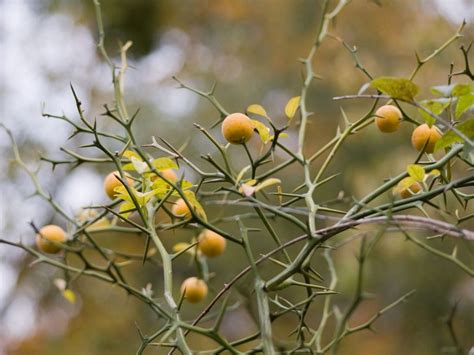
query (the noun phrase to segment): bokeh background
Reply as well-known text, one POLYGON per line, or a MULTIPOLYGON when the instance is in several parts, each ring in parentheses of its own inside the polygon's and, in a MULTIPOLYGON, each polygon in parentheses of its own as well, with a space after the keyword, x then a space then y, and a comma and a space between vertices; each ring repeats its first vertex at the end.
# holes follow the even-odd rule
MULTIPOLYGON (((213 1, 129 0, 103 0, 103 13, 108 51, 116 58, 120 42, 134 41, 129 53, 130 67, 126 80, 126 98, 131 110, 141 107, 137 133, 142 143, 151 143, 151 136, 164 137, 178 146, 192 136, 186 154, 197 160, 201 153, 215 151, 193 128, 193 121, 209 127, 219 116, 209 103, 188 91, 178 89, 173 75, 205 91, 218 82, 216 95, 228 111, 242 111, 251 103, 261 103, 277 122, 283 122, 282 113, 286 101, 300 92, 301 66, 297 59, 307 55, 317 27, 319 2, 311 0, 213 1)), ((97 32, 92 1, 66 0, 2 0, 0 4, 0 121, 12 130, 27 163, 41 168, 39 176, 46 189, 72 214, 84 206, 107 202, 101 183, 109 168, 105 166, 81 166, 73 170, 60 166, 53 171, 47 163, 38 164, 39 156, 63 159, 60 147, 76 148, 87 141, 80 137, 66 141, 72 130, 66 123, 41 117, 41 111, 77 118, 69 84, 74 85, 89 118, 97 117, 100 127, 117 130, 100 115, 103 104, 113 101, 109 71, 96 51, 97 32)), ((92 280, 80 279, 72 285, 79 299, 73 306, 64 299, 51 281, 62 273, 45 266, 27 267, 32 260, 19 250, 0 245, 0 354, 133 354, 139 342, 135 321, 146 332, 152 332, 154 319, 147 309, 120 291, 92 280)), ((341 354, 436 354, 449 351, 450 339, 443 320, 454 303, 460 302, 454 327, 465 350, 474 345, 474 282, 457 268, 426 253, 397 235, 389 235, 381 241, 369 263, 366 290, 375 296, 356 313, 354 321, 364 321, 376 310, 411 289, 418 289, 410 301, 383 317, 377 324, 378 333, 364 332, 344 341, 341 354)), ((458 45, 473 38, 473 3, 469 0, 359 0, 352 3, 338 18, 330 31, 358 48, 361 61, 372 75, 407 76, 415 66, 415 51, 425 57, 453 34, 464 18, 468 21, 464 39, 452 46, 422 69, 416 80, 427 96, 429 86, 446 83, 450 62, 461 70, 462 58, 458 45)), ((342 172, 340 176, 321 190, 321 201, 332 198, 341 191, 359 198, 389 177, 401 172, 416 156, 409 143, 411 126, 406 123, 398 134, 381 135, 371 126, 362 134, 350 138, 347 146, 340 151, 329 173, 342 172)), ((310 93, 309 104, 315 114, 309 127, 308 151, 314 151, 332 137, 341 120, 340 105, 354 119, 370 107, 368 102, 333 102, 332 96, 356 93, 367 80, 354 66, 352 58, 339 42, 327 38, 314 63, 315 70, 324 79, 316 81, 310 93)), ((43 201, 32 195, 33 188, 27 176, 11 162, 11 147, 6 135, 0 131, 0 237, 34 244, 34 233, 29 224, 63 223, 43 201)), ((348 246, 335 253, 340 279, 338 303, 342 309, 347 305, 354 286, 356 270, 356 248, 348 246)), ((223 326, 231 339, 244 335, 255 327, 252 307, 243 305, 231 311, 223 326)), ((231 247, 225 256, 211 263, 211 268, 218 271, 215 282, 216 287, 227 281, 245 265, 231 247)), ((148 265, 144 270, 132 267, 129 272, 138 286, 151 282, 159 290, 162 271, 148 265)), ((142 244, 125 236, 104 236, 104 242, 118 248, 141 251, 142 244)), ((290 186, 297 186, 302 179, 294 169, 286 169, 278 175, 290 186)), ((275 324, 275 333, 284 338, 296 320, 289 317, 275 324)), ((463 243, 460 254, 473 266, 474 247, 463 243)), ((177 283, 190 274, 188 262, 182 262, 176 269, 177 283)), ((190 237, 182 232, 167 236, 167 246, 190 237)), ((267 250, 272 244, 257 240, 253 244, 258 252, 267 250)), ((453 245, 447 241, 434 243, 437 247, 450 249, 453 245)), ((294 131, 286 141, 292 149, 296 143, 294 131)), ((250 286, 243 281, 238 290, 244 295, 250 286)), ((190 319, 199 309, 190 307, 186 314, 190 319)), ((319 308, 316 304, 312 316, 317 321, 319 308)), ((195 338, 196 346, 205 346, 203 340, 195 338)), ((234 151, 235 160, 239 164, 239 152, 234 151)), ((82 150, 90 157, 98 154, 82 150)), ((147 353, 162 353, 155 348, 147 353)), ((208 214, 217 208, 208 206, 208 214)))

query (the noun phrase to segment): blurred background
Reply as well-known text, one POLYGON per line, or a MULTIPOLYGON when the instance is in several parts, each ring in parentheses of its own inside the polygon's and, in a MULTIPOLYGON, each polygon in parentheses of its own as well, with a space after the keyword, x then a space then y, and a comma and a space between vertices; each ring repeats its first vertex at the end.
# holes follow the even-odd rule
MULTIPOLYGON (((130 69, 126 78, 126 98, 130 112, 141 107, 136 133, 142 143, 151 143, 151 136, 164 137, 179 147, 189 136, 193 137, 185 153, 197 162, 201 153, 215 152, 192 125, 194 121, 208 128, 220 116, 207 101, 186 90, 178 89, 172 75, 201 90, 207 90, 217 81, 216 96, 228 111, 243 111, 251 103, 261 103, 276 122, 284 122, 283 109, 288 99, 299 94, 301 83, 301 66, 297 59, 306 56, 313 42, 320 11, 318 0, 206 1, 134 0, 102 1, 107 50, 116 58, 120 42, 134 41, 129 53, 130 69)), ((111 131, 119 129, 101 116, 103 103, 113 103, 110 72, 96 51, 97 31, 92 0, 1 0, 0 5, 0 121, 12 130, 30 167, 40 167, 39 177, 46 190, 71 214, 88 205, 107 202, 101 183, 110 166, 81 166, 73 170, 60 165, 53 171, 47 163, 38 164, 39 156, 62 159, 61 145, 73 149, 88 141, 82 136, 66 141, 72 130, 65 122, 41 117, 42 111, 78 119, 69 84, 73 84, 89 119, 96 117, 100 126, 111 131)), ((76 304, 67 303, 51 280, 64 277, 60 272, 44 265, 29 266, 32 260, 22 251, 0 244, 0 354, 134 354, 139 343, 135 322, 147 333, 153 332, 155 319, 148 309, 119 290, 89 279, 78 279, 72 286, 78 297, 76 304)), ((455 302, 460 302, 454 326, 464 350, 474 346, 474 281, 456 267, 417 248, 396 234, 385 236, 370 259, 365 291, 376 295, 355 314, 354 322, 366 320, 374 311, 414 288, 417 292, 409 301, 383 317, 376 324, 378 333, 364 332, 343 341, 341 354, 428 354, 449 353, 450 337, 443 320, 455 302)), ((428 87, 446 83, 451 61, 461 70, 463 63, 459 45, 473 39, 473 3, 469 0, 359 0, 347 6, 330 31, 358 49, 361 62, 373 76, 408 76, 416 65, 415 51, 425 57, 447 40, 466 18, 465 37, 423 68, 415 81, 425 89, 420 96, 429 96, 428 87)), ((343 173, 319 192, 321 201, 333 198, 341 191, 359 198, 386 179, 400 172, 417 157, 409 144, 412 126, 406 123, 398 134, 381 135, 373 126, 348 140, 328 173, 343 173)), ((309 106, 315 114, 308 130, 308 152, 314 151, 330 139, 341 122, 340 105, 353 121, 370 108, 370 102, 333 102, 334 96, 356 93, 368 79, 356 69, 349 53, 339 42, 328 37, 313 65, 322 80, 317 80, 310 91, 309 106)), ((12 148, 4 131, 0 131, 0 237, 33 245, 35 236, 29 222, 40 226, 51 222, 66 225, 45 202, 32 195, 34 190, 27 176, 12 163, 12 148)), ((334 253, 340 278, 338 302, 342 310, 347 306, 355 284, 357 242, 334 253)), ((256 328, 251 307, 233 308, 224 324, 226 334, 233 340, 256 328)), ((231 246, 226 255, 210 263, 211 270, 220 270, 213 283, 217 289, 245 266, 231 246)), ((160 290, 161 269, 148 265, 143 270, 138 266, 127 271, 139 288, 150 282, 160 290)), ((141 242, 126 236, 103 236, 103 242, 117 248, 141 251, 141 242)), ((275 334, 285 338, 297 320, 289 317, 275 323, 275 334)), ((278 174, 290 188, 298 185, 302 178, 291 168, 278 174)), ((193 273, 185 259, 176 267, 176 284, 193 273)), ((474 246, 461 244, 461 255, 473 266, 474 246)), ((165 236, 167 245, 190 238, 184 231, 165 236)), ((265 240, 253 241, 256 252, 267 250, 273 245, 265 240)), ((285 142, 292 150, 297 144, 293 130, 285 142)), ((432 244, 447 251, 453 246, 451 240, 432 244)), ((185 314, 190 319, 199 311, 199 307, 189 307, 185 314)), ((310 318, 317 324, 319 305, 317 301, 310 318)), ((198 348, 209 347, 204 339, 192 339, 198 348)), ((326 272, 319 253, 315 258, 315 266, 326 272)), ((244 295, 250 286, 243 281, 238 290, 244 295)), ((237 167, 241 162, 241 151, 233 152, 237 167)), ((79 150, 87 156, 98 156, 93 150, 79 150)), ((216 206, 205 207, 211 216, 216 206)), ((222 141, 217 128, 211 132, 222 141)), ((464 223, 463 228, 473 228, 473 224, 464 223)), ((163 353, 152 348, 147 353, 163 353)), ((461 207, 452 202, 453 210, 461 207)))

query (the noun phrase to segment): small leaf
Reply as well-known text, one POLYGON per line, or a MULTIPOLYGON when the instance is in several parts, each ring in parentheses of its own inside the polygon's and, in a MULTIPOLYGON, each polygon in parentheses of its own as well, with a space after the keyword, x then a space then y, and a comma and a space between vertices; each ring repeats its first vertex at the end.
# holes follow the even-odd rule
POLYGON ((247 171, 251 168, 251 165, 247 165, 249 166, 244 167, 239 173, 236 178, 236 186, 238 186, 238 185, 247 171))
POLYGON ((440 172, 438 169, 434 169, 430 171, 429 174, 430 175, 434 177, 440 176, 441 173, 440 172))
POLYGON ((255 186, 257 182, 257 180, 253 179, 249 180, 244 184, 246 184, 250 186, 255 186))
POLYGON ((167 157, 162 157, 160 158, 155 159, 152 161, 152 165, 156 170, 160 171, 170 169, 180 169, 174 160, 167 157))
MULTIPOLYGON (((461 143, 465 141, 451 130, 442 136, 442 138, 436 143, 435 147, 435 151, 445 148, 455 143, 461 143)), ((474 116, 461 123, 455 127, 470 139, 474 139, 474 116)))
POLYGON ((180 188, 183 190, 188 190, 192 188, 194 186, 192 182, 186 180, 182 180, 180 188))
POLYGON ((421 182, 424 181, 425 175, 425 171, 423 167, 419 165, 415 164, 412 164, 407 166, 407 172, 411 178, 412 177, 415 181, 421 182))
POLYGON ((72 304, 74 304, 76 301, 76 297, 75 293, 71 290, 69 289, 65 289, 62 293, 63 297, 69 302, 72 304))
POLYGON ((463 96, 471 93, 471 89, 470 85, 466 84, 456 84, 452 90, 451 96, 463 96))
POLYGON ((125 158, 129 159, 130 161, 132 157, 133 157, 139 160, 142 160, 139 154, 135 152, 130 150, 126 150, 123 154, 122 156, 125 158))
POLYGON ((127 201, 126 201, 120 205, 119 210, 119 214, 126 218, 136 209, 134 203, 127 201))
POLYGON ((269 178, 256 186, 255 188, 255 192, 257 192, 262 189, 276 184, 281 184, 281 180, 276 178, 269 178))
POLYGON ((297 97, 292 97, 288 102, 285 108, 285 113, 289 120, 293 119, 300 105, 301 97, 302 96, 295 96, 297 97))
MULTIPOLYGON (((449 106, 450 102, 449 101, 445 102, 441 102, 434 100, 427 100, 429 101, 424 101, 420 104, 435 115, 439 115, 449 106)), ((422 109, 418 109, 418 111, 426 123, 431 126, 432 125, 436 122, 436 119, 422 109)))
MULTIPOLYGON (((190 246, 190 244, 185 242, 180 242, 174 245, 173 245, 172 249, 174 253, 176 253, 180 252, 184 250, 190 246)), ((187 251, 193 253, 191 249, 187 251)))
POLYGON ((197 199, 195 194, 194 193, 194 192, 187 190, 189 191, 184 191, 184 193, 186 198, 193 208, 196 214, 205 221, 207 221, 207 217, 205 212, 202 206, 197 199))
POLYGON ((473 107, 474 103, 474 94, 469 92, 468 94, 461 96, 458 97, 458 99, 455 111, 455 115, 456 119, 459 119, 462 115, 463 113, 467 111, 473 107))
POLYGON ((403 78, 391 77, 381 77, 375 79, 371 81, 371 86, 377 89, 383 93, 393 98, 408 101, 413 101, 415 96, 419 93, 419 87, 411 81, 407 79, 403 78))
POLYGON ((251 113, 259 115, 266 118, 269 118, 265 109, 260 105, 256 104, 251 104, 253 105, 249 105, 246 110, 248 112, 246 113, 251 113))
POLYGON ((262 123, 256 120, 252 120, 253 123, 262 141, 266 144, 270 139, 270 129, 262 123))

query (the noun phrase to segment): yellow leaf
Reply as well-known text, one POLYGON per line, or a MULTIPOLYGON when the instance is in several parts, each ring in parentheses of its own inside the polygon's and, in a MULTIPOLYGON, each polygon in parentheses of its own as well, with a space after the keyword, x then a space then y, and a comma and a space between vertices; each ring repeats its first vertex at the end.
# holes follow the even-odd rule
POLYGON ((256 114, 262 116, 266 118, 269 118, 265 109, 260 105, 256 104, 251 104, 253 105, 248 106, 246 111, 248 112, 246 113, 251 113, 256 114))
POLYGON ((119 214, 126 218, 136 209, 135 205, 131 202, 126 201, 120 205, 119 212, 119 214))
POLYGON ((281 180, 276 178, 270 178, 257 185, 255 188, 255 192, 257 192, 262 189, 276 184, 281 184, 281 180))
POLYGON ((236 181, 236 187, 237 187, 241 179, 242 179, 245 174, 251 167, 252 166, 248 165, 242 169, 237 176, 236 181))
POLYGON ((260 137, 263 142, 266 143, 270 140, 270 129, 262 123, 256 120, 252 120, 252 121, 254 125, 257 130, 260 137))
POLYGON ((130 161, 132 157, 133 157, 139 160, 142 160, 139 154, 135 152, 130 150, 126 150, 123 154, 123 157, 129 159, 130 161))
POLYGON ((292 97, 288 102, 285 108, 285 113, 287 117, 291 120, 295 116, 296 112, 299 107, 301 99, 301 96, 295 96, 297 97, 292 97))
POLYGON ((189 244, 185 242, 180 242, 176 244, 172 247, 173 252, 177 253, 189 247, 190 244, 189 244))
POLYGON ((197 215, 205 221, 207 221, 207 217, 205 212, 202 206, 197 199, 195 194, 194 193, 194 192, 187 190, 189 191, 184 191, 186 198, 193 208, 197 215))
POLYGON ((155 168, 155 169, 160 171, 170 169, 179 169, 179 168, 175 161, 169 158, 165 157, 160 157, 162 158, 153 159, 152 164, 155 168))
POLYGON ((407 166, 407 172, 410 176, 411 177, 417 181, 421 182, 424 180, 425 176, 425 171, 423 167, 419 165, 415 164, 412 164, 407 166))
POLYGON ((63 297, 72 304, 74 304, 76 301, 76 297, 75 293, 71 290, 69 289, 65 289, 62 293, 63 297))
POLYGON ((430 175, 434 176, 435 177, 440 176, 441 173, 440 172, 438 169, 434 169, 430 171, 429 174, 430 175))

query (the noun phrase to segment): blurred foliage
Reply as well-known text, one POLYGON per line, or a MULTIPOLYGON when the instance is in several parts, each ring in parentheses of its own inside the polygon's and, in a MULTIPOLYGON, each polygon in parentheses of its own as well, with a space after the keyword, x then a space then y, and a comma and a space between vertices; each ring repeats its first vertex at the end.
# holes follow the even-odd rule
MULTIPOLYGON (((218 83, 216 94, 229 111, 243 111, 249 104, 262 103, 276 121, 280 120, 286 100, 298 93, 301 83, 299 57, 304 56, 312 43, 319 11, 318 1, 309 0, 221 1, 153 1, 103 0, 103 8, 107 45, 111 53, 117 53, 117 43, 132 40, 131 58, 138 60, 161 46, 163 33, 176 28, 187 35, 186 59, 178 77, 194 80, 204 89, 210 88, 215 79, 218 83), (197 65, 204 46, 212 58, 209 65, 197 65)), ((455 327, 461 344, 474 344, 474 284, 469 278, 450 265, 414 247, 398 235, 387 235, 369 261, 367 288, 377 296, 365 302, 354 318, 363 321, 375 310, 393 300, 403 291, 415 288, 419 291, 409 301, 377 322, 378 335, 366 331, 342 342, 340 354, 435 354, 451 342, 442 317, 448 315, 453 304, 460 301, 455 327)), ((82 280, 75 285, 80 301, 74 305, 67 304, 54 287, 39 294, 42 298, 36 335, 11 346, 10 354, 129 354, 135 351, 139 340, 134 323, 136 319, 147 320, 140 326, 144 332, 151 331, 153 319, 146 309, 118 290, 90 280, 82 280)), ((362 63, 375 76, 407 76, 416 65, 415 50, 423 56, 430 53, 453 33, 458 24, 451 24, 433 10, 429 1, 356 1, 338 18, 336 27, 330 30, 350 45, 357 45, 362 63)), ((334 195, 333 191, 346 190, 361 196, 380 183, 382 179, 403 170, 415 155, 409 144, 410 128, 407 123, 396 136, 379 135, 373 127, 364 134, 351 137, 347 146, 342 148, 330 172, 343 171, 342 175, 320 192, 321 200, 334 195)), ((356 93, 367 80, 355 68, 351 57, 338 40, 328 40, 322 47, 313 67, 324 80, 315 83, 310 92, 309 106, 315 113, 309 127, 308 152, 324 144, 342 120, 338 103, 332 100, 333 96, 356 93)), ((133 92, 130 106, 142 108, 139 136, 148 143, 151 134, 167 137, 174 143, 183 143, 187 136, 197 134, 191 124, 195 121, 208 126, 217 119, 217 113, 201 98, 195 111, 172 124, 156 106, 150 105, 150 93, 144 98, 133 92)), ((446 82, 451 59, 457 66, 462 64, 462 53, 453 46, 422 70, 416 81, 423 88, 446 82)), ((45 13, 65 13, 96 31, 94 10, 91 1, 69 1, 53 0, 40 10, 45 13)), ((335 254, 341 280, 349 288, 341 289, 340 302, 348 302, 353 291, 356 246, 347 246, 335 254)), ((225 257, 213 262, 213 269, 218 270, 217 284, 227 282, 243 264, 230 247, 225 257)), ((233 311, 232 325, 223 323, 231 339, 254 326, 251 305, 233 311)), ((160 287, 160 276, 151 268, 130 270, 139 285, 151 279, 154 287, 160 287)), ((127 250, 140 250, 141 244, 131 236, 105 236, 111 244, 127 250)), ((162 235, 168 247, 177 242, 190 240, 184 231, 162 235)), ((350 102, 343 107, 348 115, 363 113, 370 103, 350 102)), ((296 320, 289 316, 277 323, 276 334, 286 334, 296 320)), ((35 279, 23 274, 18 283, 20 292, 27 285, 34 290, 35 279)), ((198 138, 188 148, 195 158, 206 148, 198 138)), ((97 95, 91 99, 88 110, 98 112, 105 96, 97 95)), ((289 169, 277 176, 294 185, 298 183, 289 169)), ((184 260, 175 277, 188 277, 188 263, 184 260)), ((256 251, 266 251, 267 243, 254 240, 256 251)), ((243 280, 238 289, 244 294, 251 291, 243 280)), ((462 252, 473 258, 474 250, 468 244, 462 252)), ((444 250, 450 250, 450 241, 437 241, 444 250)), ((208 214, 218 213, 219 207, 205 207, 208 214)), ((474 33, 471 23, 464 32, 468 38, 474 33)), ((189 318, 198 310, 190 307, 189 318)), ((150 348, 147 353, 162 353, 150 348)))

